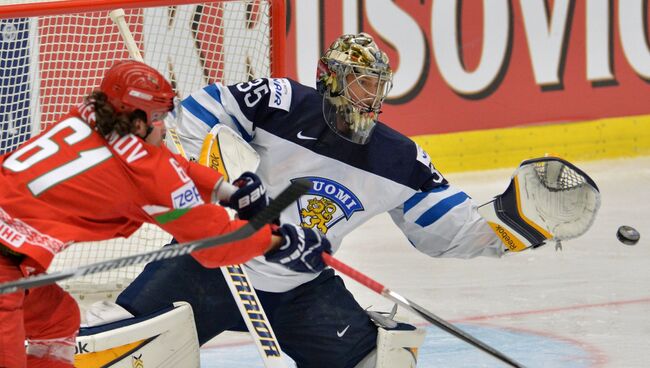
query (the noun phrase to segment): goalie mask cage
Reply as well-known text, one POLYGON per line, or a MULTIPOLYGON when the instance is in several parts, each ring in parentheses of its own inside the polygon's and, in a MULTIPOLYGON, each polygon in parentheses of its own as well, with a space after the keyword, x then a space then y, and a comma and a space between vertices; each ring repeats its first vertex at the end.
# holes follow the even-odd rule
MULTIPOLYGON (((258 77, 283 75, 283 54, 285 31, 285 4, 283 0, 229 0, 201 2, 182 0, 165 1, 109 0, 68 0, 54 1, 24 0, 0 1, 0 154, 9 152, 69 111, 71 107, 81 102, 82 98, 98 86, 106 70, 118 60, 130 59, 129 53, 118 28, 108 15, 112 10, 124 8, 126 22, 146 63, 156 68, 171 81, 179 96, 183 97, 209 83, 220 82, 227 84, 242 82, 258 77)), ((154 249, 168 243, 172 237, 155 226, 146 224, 128 239, 115 239, 103 242, 74 244, 56 256, 50 270, 59 270, 154 249)), ((140 272, 143 267, 130 267, 73 280, 61 285, 80 300, 90 296, 112 298, 140 272)))

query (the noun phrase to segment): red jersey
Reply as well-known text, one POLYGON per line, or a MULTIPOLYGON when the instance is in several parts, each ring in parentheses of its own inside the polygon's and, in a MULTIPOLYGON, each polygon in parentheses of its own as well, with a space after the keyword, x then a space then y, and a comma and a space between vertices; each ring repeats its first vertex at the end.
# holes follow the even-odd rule
MULTIPOLYGON (((87 121, 92 119, 92 109, 85 105, 31 139, 13 152, 0 157, 0 243, 17 252, 26 255, 23 267, 25 273, 41 272, 47 269, 54 255, 73 242, 94 241, 129 236, 145 222, 157 224, 181 242, 217 235, 231 231, 243 225, 245 221, 231 221, 224 208, 210 203, 212 192, 222 179, 218 172, 191 162, 163 147, 154 146, 131 134, 121 137, 114 133, 105 137, 93 129, 87 121)), ((270 243, 270 228, 266 228, 246 240, 194 254, 201 263, 211 267, 240 263, 263 253, 270 243)))

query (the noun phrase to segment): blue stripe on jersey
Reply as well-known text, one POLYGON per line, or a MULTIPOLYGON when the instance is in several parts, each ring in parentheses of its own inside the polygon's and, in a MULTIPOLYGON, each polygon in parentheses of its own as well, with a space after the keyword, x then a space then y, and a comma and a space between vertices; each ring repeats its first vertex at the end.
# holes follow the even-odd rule
POLYGON ((403 212, 406 213, 411 209, 414 207, 426 197, 428 193, 426 192, 419 192, 415 194, 404 203, 404 205, 403 212))
POLYGON ((188 111, 211 128, 220 122, 218 118, 213 115, 191 96, 189 96, 183 100, 182 105, 184 109, 188 111))
POLYGON ((453 195, 442 200, 428 210, 423 213, 415 222, 419 225, 423 227, 429 226, 442 217, 454 207, 460 204, 470 197, 465 192, 460 192, 453 195))
MULTIPOLYGON (((223 106, 221 97, 221 93, 219 89, 216 84, 211 84, 203 88, 203 89, 208 95, 218 102, 219 105, 223 106)), ((237 129, 242 137, 246 142, 250 142, 252 140, 252 136, 247 132, 241 124, 236 117, 231 114, 228 114, 234 123, 237 129)))
POLYGON ((220 104, 222 104, 221 98, 221 94, 216 84, 211 84, 205 87, 204 86, 204 91, 210 96, 214 99, 220 104))
POLYGON ((403 213, 406 213, 420 202, 430 193, 434 193, 443 191, 449 188, 448 184, 438 187, 434 188, 426 192, 419 192, 414 195, 410 198, 404 203, 403 213))
POLYGON ((230 115, 237 128, 243 139, 247 142, 251 142, 253 138, 244 128, 241 124, 234 116, 230 115))

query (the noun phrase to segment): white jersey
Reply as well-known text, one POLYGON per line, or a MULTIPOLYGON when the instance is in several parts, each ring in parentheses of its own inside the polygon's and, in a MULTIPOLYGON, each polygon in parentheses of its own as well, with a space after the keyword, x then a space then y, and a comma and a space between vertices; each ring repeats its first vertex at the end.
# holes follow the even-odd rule
MULTIPOLYGON (((257 173, 265 184, 271 198, 281 192, 293 179, 306 178, 313 182, 313 188, 282 214, 281 220, 320 230, 331 241, 334 252, 338 249, 344 236, 377 214, 388 212, 416 249, 431 256, 468 258, 480 255, 500 256, 503 252, 502 243, 480 215, 468 195, 450 185, 434 167, 427 153, 407 137, 378 122, 369 143, 362 146, 345 140, 330 129, 323 117, 321 95, 314 89, 287 79, 265 78, 230 86, 212 83, 183 100, 182 126, 178 127, 180 139, 189 157, 198 157, 204 137, 215 124, 225 124, 240 134, 262 157, 257 173)), ((315 274, 296 273, 258 257, 246 264, 251 280, 258 290, 282 293, 315 278, 315 274)))

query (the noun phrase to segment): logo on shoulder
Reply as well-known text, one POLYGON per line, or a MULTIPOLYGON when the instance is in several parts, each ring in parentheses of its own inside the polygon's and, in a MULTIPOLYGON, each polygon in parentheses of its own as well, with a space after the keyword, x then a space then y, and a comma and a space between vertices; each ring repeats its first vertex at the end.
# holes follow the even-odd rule
POLYGON ((427 152, 423 149, 417 143, 416 145, 417 151, 417 155, 416 159, 424 165, 432 168, 432 164, 431 159, 427 152))
POLYGON ((431 183, 435 187, 448 184, 447 180, 443 176, 434 166, 428 153, 417 144, 416 145, 417 151, 417 155, 416 159, 420 162, 425 166, 428 167, 432 174, 430 179, 431 183))
POLYGON ((329 229, 341 220, 350 218, 355 212, 365 210, 361 202, 350 189, 335 181, 329 179, 318 177, 304 177, 313 183, 312 187, 308 192, 299 199, 298 203, 300 212, 301 226, 309 228, 315 228, 325 235, 329 229))
POLYGON ((189 182, 177 189, 171 194, 173 205, 175 209, 190 208, 204 203, 203 199, 202 199, 198 190, 193 182, 189 182))
POLYGON ((269 78, 269 86, 271 90, 271 95, 269 101, 269 107, 280 109, 284 110, 288 112, 290 108, 292 96, 292 91, 290 83, 288 79, 284 78, 269 78))

